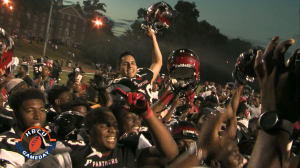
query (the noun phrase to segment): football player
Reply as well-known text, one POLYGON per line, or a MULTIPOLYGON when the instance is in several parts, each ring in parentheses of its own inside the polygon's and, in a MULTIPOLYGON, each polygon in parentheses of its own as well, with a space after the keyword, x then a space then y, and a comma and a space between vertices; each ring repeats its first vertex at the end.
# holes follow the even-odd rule
POLYGON ((175 158, 178 154, 178 150, 176 144, 171 135, 165 127, 153 114, 148 102, 143 94, 136 92, 129 92, 127 93, 120 89, 119 90, 127 100, 128 104, 128 110, 143 118, 143 120, 148 127, 148 129, 151 133, 155 147, 147 147, 136 152, 136 148, 131 146, 117 143, 117 139, 119 132, 117 120, 111 111, 107 108, 101 107, 90 110, 85 118, 85 128, 89 138, 89 145, 82 142, 78 142, 68 141, 69 144, 73 149, 71 153, 72 163, 73 167, 99 167, 101 166, 118 167, 154 166, 163 165, 175 158))
POLYGON ((155 113, 159 113, 175 99, 174 95, 180 95, 180 98, 184 96, 187 97, 188 102, 191 104, 193 110, 194 107, 193 102, 193 93, 197 86, 200 79, 200 62, 198 57, 195 52, 189 49, 177 49, 172 52, 168 58, 167 66, 168 72, 169 70, 169 75, 172 80, 172 91, 167 91, 156 103, 151 106, 154 112, 155 113))
MULTIPOLYGON (((64 163, 70 164, 69 154, 65 153, 57 158, 53 155, 51 155, 55 153, 50 154, 46 157, 41 160, 34 161, 26 157, 17 149, 16 144, 16 139, 21 139, 22 135, 28 128, 33 127, 44 127, 46 119, 45 102, 45 98, 43 93, 37 89, 32 88, 28 89, 23 89, 15 91, 9 98, 9 102, 10 106, 13 110, 16 121, 16 126, 9 131, 5 132, 0 135, 0 167, 16 166, 43 167, 64 166, 64 163)), ((22 141, 23 146, 26 151, 29 151, 29 143, 34 136, 28 136, 30 137, 23 136, 22 141)), ((41 150, 45 148, 49 145, 46 138, 43 138, 42 143, 41 150)))
POLYGON ((33 65, 33 80, 34 80, 40 77, 40 76, 42 72, 43 65, 41 61, 41 58, 37 58, 37 63, 33 65))
POLYGON ((195 147, 197 146, 196 143, 199 137, 200 133, 200 132, 197 127, 197 126, 189 122, 185 121, 180 121, 180 122, 172 124, 169 128, 170 131, 172 136, 175 140, 177 144, 178 148, 180 154, 186 151, 190 145, 194 145, 195 147))
POLYGON ((156 38, 155 34, 149 26, 148 26, 146 30, 146 35, 147 35, 151 38, 152 42, 152 63, 149 70, 149 68, 138 68, 137 64, 136 63, 136 58, 134 54, 130 52, 124 52, 119 56, 117 64, 117 70, 122 76, 123 77, 131 78, 134 82, 135 84, 140 90, 141 91, 148 96, 152 95, 148 93, 151 88, 151 85, 158 75, 162 65, 162 55, 159 48, 156 38))
POLYGON ((50 108, 47 114, 47 120, 48 122, 52 122, 54 117, 57 115, 62 113, 63 111, 63 106, 67 103, 71 102, 73 99, 72 95, 70 92, 69 88, 63 85, 56 85, 48 91, 47 99, 49 104, 52 105, 52 108, 50 108))

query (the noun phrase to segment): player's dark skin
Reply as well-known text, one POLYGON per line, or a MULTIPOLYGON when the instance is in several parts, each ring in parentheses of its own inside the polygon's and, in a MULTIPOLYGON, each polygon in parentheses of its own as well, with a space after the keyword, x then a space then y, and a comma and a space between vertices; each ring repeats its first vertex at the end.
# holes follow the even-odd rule
MULTIPOLYGON (((14 111, 14 115, 16 116, 17 122, 17 126, 15 131, 18 136, 19 134, 20 138, 24 132, 25 131, 29 128, 32 127, 43 127, 45 123, 46 119, 46 116, 45 105, 43 101, 39 99, 29 99, 31 100, 24 101, 20 107, 18 111, 14 111)), ((33 136, 28 137, 24 136, 23 135, 23 140, 28 143, 29 143, 31 139, 33 136)))

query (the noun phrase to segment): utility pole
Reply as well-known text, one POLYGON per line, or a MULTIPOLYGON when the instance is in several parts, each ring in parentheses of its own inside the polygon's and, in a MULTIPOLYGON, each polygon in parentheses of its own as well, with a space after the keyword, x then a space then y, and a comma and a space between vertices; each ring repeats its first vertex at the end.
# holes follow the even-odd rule
POLYGON ((300 37, 300 0, 299 1, 299 10, 297 11, 299 11, 298 15, 299 21, 299 30, 298 34, 294 34, 293 38, 295 39, 296 43, 296 47, 299 48, 300 48, 300 41, 299 43, 300 37))
POLYGON ((50 25, 52 14, 53 3, 51 0, 51 7, 50 8, 48 22, 46 32, 44 44, 43 55, 44 57, 46 55, 46 51, 48 40, 49 33, 50 25))

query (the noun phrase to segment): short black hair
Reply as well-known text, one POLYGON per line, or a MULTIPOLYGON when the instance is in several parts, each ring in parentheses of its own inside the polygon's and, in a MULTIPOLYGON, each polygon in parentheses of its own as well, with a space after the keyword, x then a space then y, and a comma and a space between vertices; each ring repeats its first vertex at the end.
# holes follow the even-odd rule
POLYGON ((51 68, 48 66, 44 65, 43 68, 48 68, 49 71, 51 71, 51 68))
POLYGON ((115 117, 118 123, 123 121, 120 120, 123 120, 123 106, 122 108, 123 104, 121 103, 116 103, 112 105, 108 108, 111 110, 115 117))
POLYGON ((28 100, 34 99, 38 99, 42 100, 45 105, 45 97, 44 93, 40 90, 35 88, 30 88, 28 89, 23 89, 17 90, 10 95, 9 98, 8 103, 9 101, 9 106, 16 112, 18 112, 20 107, 22 106, 22 103, 28 100))
POLYGON ((87 109, 88 112, 91 108, 90 106, 85 99, 82 98, 78 98, 70 102, 71 108, 72 111, 74 107, 81 106, 85 106, 87 109))
POLYGON ((55 104, 55 98, 56 100, 59 96, 59 95, 65 92, 69 92, 70 91, 69 88, 64 85, 56 85, 52 87, 48 92, 48 94, 47 99, 50 104, 53 105, 55 104))
POLYGON ((97 107, 99 108, 95 108, 89 111, 85 117, 84 123, 85 129, 89 135, 89 129, 90 131, 92 127, 96 124, 100 123, 100 122, 99 118, 103 118, 104 114, 107 112, 111 112, 108 108, 102 107, 97 107))
POLYGON ((118 58, 117 62, 117 66, 120 67, 122 60, 122 58, 128 55, 129 55, 133 56, 134 59, 136 59, 135 54, 129 51, 124 51, 126 52, 121 53, 118 58))
POLYGON ((26 71, 24 72, 28 72, 28 66, 26 65, 21 65, 21 67, 26 71))
POLYGON ((37 63, 41 63, 41 58, 37 58, 37 63))
POLYGON ((85 106, 88 112, 91 108, 89 104, 88 104, 86 99, 82 98, 76 98, 76 99, 71 101, 71 102, 66 103, 61 107, 62 109, 62 111, 75 111, 73 109, 75 108, 73 107, 81 106, 85 106))

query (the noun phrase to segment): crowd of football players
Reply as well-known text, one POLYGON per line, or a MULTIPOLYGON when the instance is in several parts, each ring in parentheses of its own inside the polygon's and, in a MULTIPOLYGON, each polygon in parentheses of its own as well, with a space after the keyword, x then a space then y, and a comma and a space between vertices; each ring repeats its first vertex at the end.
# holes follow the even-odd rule
MULTIPOLYGON (((58 62, 53 65, 46 60, 39 60, 33 70, 38 70, 32 81, 28 75, 28 65, 19 65, 15 73, 2 73, 0 85, 2 93, 0 97, 0 167, 172 167, 192 167, 196 166, 215 167, 297 167, 299 159, 298 136, 299 125, 296 121, 300 118, 295 93, 297 89, 297 83, 294 71, 297 59, 297 50, 293 54, 286 65, 284 61, 285 52, 295 42, 290 39, 279 44, 279 37, 275 36, 271 41, 264 52, 251 50, 244 52, 238 57, 236 67, 232 67, 234 83, 228 83, 224 86, 215 86, 214 82, 207 82, 200 86, 200 61, 196 53, 190 49, 175 49, 170 55, 167 60, 163 60, 154 32, 148 26, 145 33, 151 39, 152 51, 152 63, 150 68, 142 68, 137 66, 135 56, 132 52, 125 52, 120 55, 117 61, 117 75, 108 80, 106 76, 97 72, 87 85, 84 81, 84 73, 78 63, 72 70, 66 83, 58 83, 61 69, 56 69, 58 62), (16 146, 16 139, 21 139, 22 133, 32 127, 40 127, 46 129, 52 139, 56 139, 56 148, 46 157, 40 160, 28 159, 16 146), (259 81, 260 89, 253 92, 247 84, 253 81, 254 76, 259 81), (168 74, 159 74, 162 66, 167 66, 168 74)), ((31 154, 36 155, 43 153, 49 146, 50 140, 41 136, 43 140, 40 148, 31 154)), ((22 143, 25 150, 29 151, 29 143, 34 136, 22 138, 22 143)))

